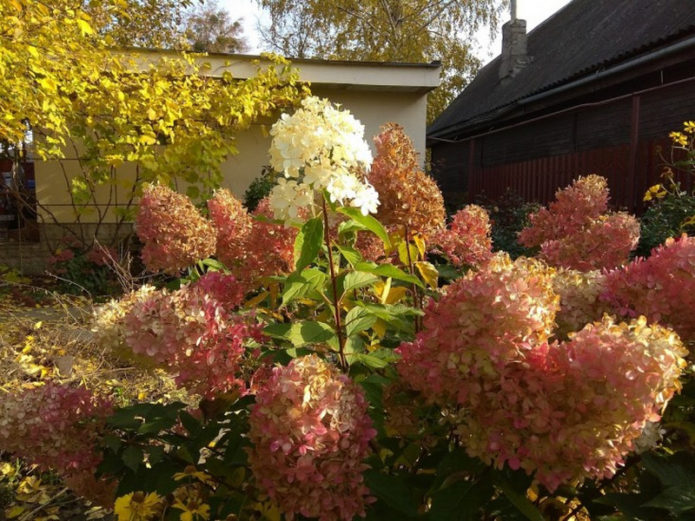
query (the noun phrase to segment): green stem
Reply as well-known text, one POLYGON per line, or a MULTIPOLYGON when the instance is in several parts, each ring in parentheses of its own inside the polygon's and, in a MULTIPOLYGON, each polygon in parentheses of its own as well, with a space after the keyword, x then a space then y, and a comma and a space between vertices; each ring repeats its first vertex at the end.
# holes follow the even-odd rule
MULTIPOLYGON (((411 257, 409 228, 407 224, 405 224, 404 229, 407 256, 410 274, 415 276, 414 264, 411 257)), ((417 309, 422 310, 423 306, 422 299, 417 287, 414 283, 412 287, 414 303, 417 309)), ((418 315, 415 319, 416 332, 419 332, 422 328, 421 317, 418 315)))
POLYGON ((332 253, 329 229, 328 212, 325 200, 325 197, 322 201, 323 207, 324 229, 324 238, 327 249, 329 266, 333 295, 334 314, 336 335, 337 335, 339 344, 339 352, 338 354, 341 367, 345 372, 349 368, 344 353, 345 345, 345 340, 343 332, 340 309, 340 300, 337 291, 337 279, 335 274, 335 270, 332 253))

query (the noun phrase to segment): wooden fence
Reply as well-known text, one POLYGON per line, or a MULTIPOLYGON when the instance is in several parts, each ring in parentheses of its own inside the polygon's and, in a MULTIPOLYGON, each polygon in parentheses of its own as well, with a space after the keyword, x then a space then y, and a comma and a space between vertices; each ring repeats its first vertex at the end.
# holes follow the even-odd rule
MULTIPOLYGON (((648 188, 660 182, 665 158, 670 154, 670 143, 667 139, 640 143, 635 149, 634 160, 631 156, 631 148, 629 144, 560 155, 513 163, 486 167, 477 166, 471 161, 468 180, 468 192, 472 194, 485 194, 487 198, 493 199, 500 198, 509 188, 526 199, 546 203, 553 200, 556 189, 569 185, 576 176, 594 173, 607 177, 611 195, 612 206, 638 211, 643 208, 643 196, 648 188)), ((682 184, 683 188, 692 189, 693 178, 682 172, 676 172, 676 177, 682 184)))

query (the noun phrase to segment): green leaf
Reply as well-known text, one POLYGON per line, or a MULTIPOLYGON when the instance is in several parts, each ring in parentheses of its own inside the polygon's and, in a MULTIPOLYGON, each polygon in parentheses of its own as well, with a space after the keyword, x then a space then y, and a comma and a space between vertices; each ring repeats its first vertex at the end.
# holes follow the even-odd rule
POLYGON ((124 464, 129 468, 135 472, 143 461, 143 454, 142 450, 138 447, 131 445, 126 448, 123 453, 121 458, 124 464))
POLYGON ((301 347, 307 344, 318 343, 327 343, 336 338, 335 330, 329 325, 321 322, 311 321, 299 321, 291 324, 271 324, 264 329, 265 334, 274 338, 282 339, 291 342, 294 347, 301 347))
POLYGON ((181 411, 179 417, 183 426, 188 432, 191 436, 196 437, 200 435, 202 431, 202 426, 198 420, 189 413, 185 411, 181 411))
POLYGON ((357 353, 349 356, 351 363, 359 362, 368 367, 375 369, 380 369, 388 366, 389 362, 372 354, 361 353, 357 353))
POLYGON ((479 492, 476 487, 477 483, 468 481, 459 481, 446 488, 439 490, 432 495, 432 505, 429 514, 430 521, 458 521, 464 519, 475 519, 474 515, 479 513, 478 511, 485 499, 479 492))
POLYGON ((663 491, 642 506, 663 508, 675 514, 681 514, 695 508, 695 458, 692 454, 685 452, 680 452, 668 457, 662 457, 652 453, 642 455, 642 463, 647 470, 658 477, 664 487, 663 491))
POLYGON ((503 478, 499 477, 496 481, 497 486, 501 489, 505 496, 514 507, 530 521, 546 521, 541 513, 531 501, 523 495, 514 490, 512 486, 503 478))
POLYGON ((350 337, 355 334, 368 329, 373 326, 377 319, 377 317, 367 309, 360 307, 353 307, 348 313, 345 318, 345 327, 347 336, 350 337))
POLYGON ((377 219, 370 215, 364 216, 361 211, 355 208, 342 207, 337 209, 337 211, 351 218, 365 229, 373 232, 381 239, 387 249, 391 247, 390 239, 388 233, 381 223, 377 219))
POLYGON ((320 250, 323 239, 323 222, 320 216, 308 221, 303 225, 296 238, 294 248, 295 270, 300 271, 315 260, 320 250))
POLYGON ((348 262, 351 266, 355 267, 355 265, 363 261, 363 257, 358 251, 351 247, 345 246, 336 245, 341 254, 348 262))
POLYGON ((343 287, 344 293, 363 287, 371 285, 380 280, 376 276, 370 273, 358 271, 347 273, 344 280, 343 287))
POLYGON ((404 477, 400 476, 386 475, 374 470, 370 470, 365 472, 364 476, 366 485, 375 496, 391 507, 408 517, 416 517, 418 514, 417 507, 404 477))
POLYGON ((312 291, 320 288, 324 285, 326 278, 326 274, 315 268, 310 268, 299 272, 295 272, 289 275, 286 280, 282 296, 282 306, 285 306, 296 299, 304 297, 312 291))
POLYGON ((390 264, 385 264, 379 265, 372 262, 363 262, 355 265, 355 269, 357 270, 366 272, 385 277, 390 277, 394 279, 409 283, 414 284, 422 288, 425 288, 422 282, 418 277, 411 275, 396 267, 390 264))
POLYGON ((202 261, 203 266, 207 267, 211 271, 217 271, 226 272, 228 271, 226 267, 223 263, 218 260, 210 258, 207 258, 202 261))

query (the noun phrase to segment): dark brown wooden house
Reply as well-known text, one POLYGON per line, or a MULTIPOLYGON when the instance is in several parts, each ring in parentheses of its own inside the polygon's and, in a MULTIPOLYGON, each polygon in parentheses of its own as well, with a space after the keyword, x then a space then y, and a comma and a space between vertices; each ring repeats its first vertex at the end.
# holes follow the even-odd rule
POLYGON ((469 201, 482 194, 495 199, 509 187, 527 199, 545 202, 553 198, 554 192, 580 174, 598 173, 608 178, 614 204, 638 210, 645 190, 658 181, 661 167, 658 146, 669 147, 668 132, 682 128, 682 121, 695 119, 695 0, 574 0, 527 35, 524 21, 514 18, 503 27, 503 53, 482 69, 473 81, 428 128, 428 144, 431 148, 434 173, 449 203, 469 201))

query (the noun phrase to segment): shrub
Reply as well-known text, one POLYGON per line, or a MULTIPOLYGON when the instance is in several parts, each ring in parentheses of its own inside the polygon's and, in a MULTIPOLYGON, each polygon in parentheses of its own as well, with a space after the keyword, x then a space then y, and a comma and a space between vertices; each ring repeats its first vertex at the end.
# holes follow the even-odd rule
POLYGON ((522 197, 508 188, 501 197, 493 201, 481 196, 477 202, 488 212, 491 225, 491 235, 493 250, 506 252, 514 259, 520 256, 530 256, 534 253, 533 249, 522 246, 518 241, 518 233, 529 224, 529 215, 539 210, 539 204, 525 201, 522 197))
POLYGON ((264 166, 261 175, 255 178, 254 179, 244 193, 244 205, 250 212, 254 211, 260 202, 262 200, 269 196, 272 190, 276 186, 277 181, 270 166, 264 166))

